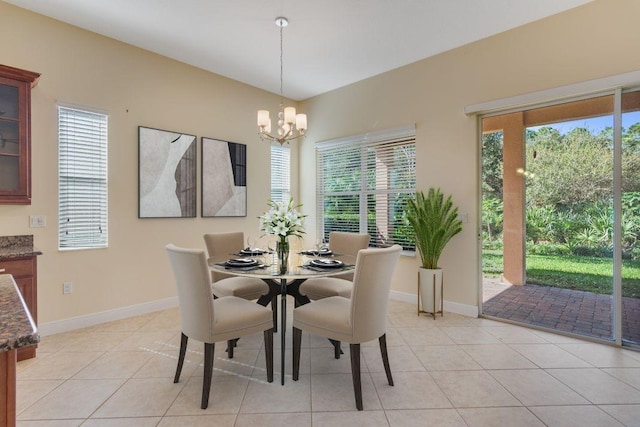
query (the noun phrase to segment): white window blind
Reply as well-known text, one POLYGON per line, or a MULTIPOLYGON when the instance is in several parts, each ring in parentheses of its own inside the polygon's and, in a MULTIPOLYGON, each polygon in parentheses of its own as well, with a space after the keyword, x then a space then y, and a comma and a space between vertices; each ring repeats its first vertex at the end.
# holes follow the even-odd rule
POLYGON ((340 231, 360 233, 368 233, 371 237, 371 246, 388 246, 397 243, 407 250, 415 249, 411 232, 405 216, 407 200, 413 197, 415 192, 415 130, 413 126, 408 128, 404 128, 319 143, 316 145, 317 179, 317 234, 327 239, 331 231, 340 231))
POLYGON ((290 195, 290 148, 287 146, 271 145, 271 154, 270 158, 271 170, 271 192, 270 196, 271 200, 279 202, 288 202, 290 195))
POLYGON ((59 144, 59 249, 79 249, 108 247, 107 221, 107 202, 108 198, 107 181, 107 115, 83 110, 59 106, 58 110, 59 144))

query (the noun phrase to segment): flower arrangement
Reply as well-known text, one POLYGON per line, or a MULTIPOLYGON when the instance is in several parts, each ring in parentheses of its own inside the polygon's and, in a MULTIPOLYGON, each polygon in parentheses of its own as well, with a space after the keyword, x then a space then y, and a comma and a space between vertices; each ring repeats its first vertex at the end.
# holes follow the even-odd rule
POLYGON ((300 214, 297 209, 301 207, 301 204, 295 205, 292 197, 287 203, 279 203, 269 199, 268 204, 270 209, 259 217, 260 221, 260 230, 268 234, 275 235, 281 240, 286 239, 289 235, 300 236, 305 233, 303 223, 303 218, 307 216, 300 214))
POLYGON ((287 270, 289 251, 289 243, 287 238, 292 235, 301 237, 304 233, 303 218, 307 216, 300 214, 297 209, 301 207, 301 204, 295 205, 291 197, 287 203, 279 203, 269 199, 268 204, 270 209, 259 217, 260 223, 260 230, 268 234, 275 235, 278 239, 276 249, 280 267, 280 273, 285 274, 287 270))

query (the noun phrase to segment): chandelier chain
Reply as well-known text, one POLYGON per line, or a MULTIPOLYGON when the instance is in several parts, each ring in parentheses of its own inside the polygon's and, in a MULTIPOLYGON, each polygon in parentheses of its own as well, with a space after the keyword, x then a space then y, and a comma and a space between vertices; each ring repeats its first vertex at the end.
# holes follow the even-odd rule
POLYGON ((283 100, 283 26, 280 26, 280 86, 281 104, 283 100))

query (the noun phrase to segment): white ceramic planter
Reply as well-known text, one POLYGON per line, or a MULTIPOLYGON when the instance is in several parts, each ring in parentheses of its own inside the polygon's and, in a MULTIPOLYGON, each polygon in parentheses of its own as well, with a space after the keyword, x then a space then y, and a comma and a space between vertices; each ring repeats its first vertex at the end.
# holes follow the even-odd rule
POLYGON ((438 313, 442 314, 442 303, 443 297, 442 293, 443 289, 443 274, 442 269, 426 269, 421 267, 418 274, 419 288, 419 298, 418 313, 423 312, 431 314, 434 316, 438 313))

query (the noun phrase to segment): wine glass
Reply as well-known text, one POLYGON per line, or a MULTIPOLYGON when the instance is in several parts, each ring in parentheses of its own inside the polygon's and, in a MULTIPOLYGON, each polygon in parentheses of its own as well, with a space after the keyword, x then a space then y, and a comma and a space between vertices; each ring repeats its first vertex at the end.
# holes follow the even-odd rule
POLYGON ((315 254, 316 258, 318 258, 325 247, 325 243, 324 239, 320 239, 316 241, 315 246, 315 254))
POLYGON ((246 248, 250 251, 253 251, 256 245, 256 238, 253 236, 248 236, 247 239, 247 243, 248 247, 246 248))
POLYGON ((276 239, 272 238, 267 240, 267 252, 264 257, 264 262, 265 266, 269 267, 273 265, 274 263, 274 259, 276 255, 276 249, 277 243, 276 239))

